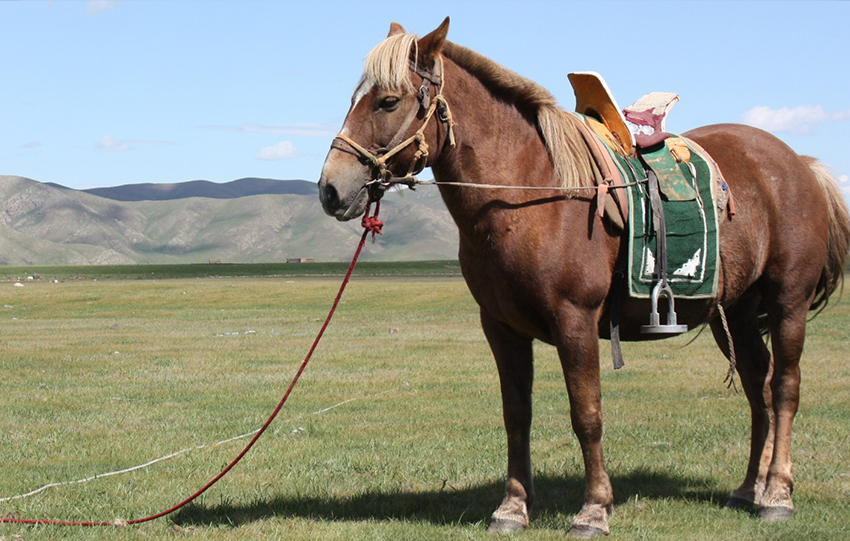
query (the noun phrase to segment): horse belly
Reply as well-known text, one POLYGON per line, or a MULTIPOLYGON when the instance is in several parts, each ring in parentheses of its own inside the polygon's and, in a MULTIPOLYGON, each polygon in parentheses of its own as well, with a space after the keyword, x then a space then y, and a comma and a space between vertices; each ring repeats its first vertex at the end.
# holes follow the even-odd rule
POLYGON ((515 257, 521 251, 503 243, 497 246, 501 249, 488 252, 472 249, 461 242, 460 261, 464 277, 471 292, 483 312, 507 325, 520 334, 551 344, 558 342, 559 322, 566 306, 570 306, 601 313, 610 285, 610 278, 617 248, 616 241, 605 240, 603 244, 592 249, 593 253, 605 253, 604 257, 580 257, 571 259, 570 255, 578 251, 575 245, 549 246, 544 249, 529 251, 530 242, 514 243, 525 248, 523 257, 515 257))

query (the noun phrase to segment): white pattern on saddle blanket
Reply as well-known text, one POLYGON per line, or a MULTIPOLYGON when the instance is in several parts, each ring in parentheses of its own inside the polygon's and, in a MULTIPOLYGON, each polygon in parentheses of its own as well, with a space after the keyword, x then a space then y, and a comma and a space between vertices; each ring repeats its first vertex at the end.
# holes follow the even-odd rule
MULTIPOLYGON (((694 256, 673 272, 673 276, 682 276, 690 278, 695 278, 701 265, 704 264, 702 256, 702 249, 700 248, 695 252, 694 256)), ((644 274, 650 275, 655 272, 656 261, 654 255, 648 246, 645 251, 645 267, 644 274)))
POLYGON ((684 276, 692 278, 696 277, 699 266, 703 263, 701 255, 703 250, 700 248, 695 252, 694 256, 681 266, 680 268, 673 272, 673 275, 678 276, 684 276))
POLYGON ((645 267, 644 274, 649 275, 655 272, 656 263, 654 255, 650 248, 647 246, 645 250, 645 259, 646 263, 645 267))

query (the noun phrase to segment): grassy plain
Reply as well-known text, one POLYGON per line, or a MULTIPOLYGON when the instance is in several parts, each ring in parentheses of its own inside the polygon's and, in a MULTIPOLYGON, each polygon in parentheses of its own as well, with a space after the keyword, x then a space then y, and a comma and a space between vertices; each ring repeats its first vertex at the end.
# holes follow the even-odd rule
MULTIPOLYGON (((2 516, 88 520, 132 519, 163 510, 197 490, 235 456, 247 440, 216 443, 258 428, 280 398, 320 325, 338 285, 338 278, 186 278, 166 280, 69 280, 59 282, 0 283, 0 500, 55 482, 75 480, 139 465, 181 450, 195 449, 130 473, 49 489, 30 497, 0 502, 2 516)), ((243 462, 196 503, 170 517, 135 527, 88 529, 0 524, 0 536, 39 539, 281 539, 364 540, 499 539, 484 532, 489 515, 501 499, 506 458, 496 371, 477 321, 477 310, 460 277, 379 278, 355 277, 325 338, 279 419, 243 462)), ((722 510, 727 493, 742 480, 748 449, 748 409, 745 398, 722 384, 727 365, 706 332, 685 348, 693 333, 661 343, 625 345, 626 369, 614 373, 602 343, 607 462, 617 501, 609 539, 837 540, 850 538, 850 363, 846 362, 850 333, 850 299, 847 295, 812 322, 803 364, 803 395, 795 432, 796 516, 785 524, 763 524, 748 512, 722 510)), ((538 490, 530 530, 517 537, 529 541, 563 539, 583 496, 583 473, 578 443, 571 432, 565 387, 553 348, 537 346, 533 455, 538 490)))
MULTIPOLYGON (((346 273, 349 262, 280 263, 225 264, 220 263, 192 264, 99 265, 95 266, 0 266, 0 280, 17 281, 36 275, 47 280, 147 280, 186 278, 259 277, 287 277, 342 276, 346 273)), ((360 261, 355 270, 355 276, 445 276, 460 275, 459 262, 450 260, 425 260, 421 261, 360 261)))

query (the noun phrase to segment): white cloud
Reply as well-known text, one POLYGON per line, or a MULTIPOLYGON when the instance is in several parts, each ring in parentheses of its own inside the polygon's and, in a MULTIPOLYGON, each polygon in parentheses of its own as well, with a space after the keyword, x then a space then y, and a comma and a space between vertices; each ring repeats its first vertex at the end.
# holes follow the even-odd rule
POLYGON ((296 157, 298 152, 294 144, 288 141, 282 141, 272 146, 262 148, 257 154, 255 158, 262 160, 282 160, 296 157))
POLYGON ((316 123, 296 123, 273 125, 254 123, 243 123, 236 125, 213 125, 203 126, 204 128, 223 131, 253 133, 259 133, 285 135, 310 138, 319 137, 334 137, 337 133, 337 126, 329 123, 324 124, 316 123))
POLYGON ((118 0, 90 0, 86 2, 86 10, 88 15, 93 16, 106 11, 114 9, 116 5, 118 0))
POLYGON ((105 135, 96 145, 97 150, 111 152, 123 152, 131 150, 133 147, 126 141, 116 139, 110 135, 105 135))
POLYGON ((176 143, 166 141, 144 140, 129 140, 117 139, 110 135, 105 135, 94 147, 100 151, 111 152, 125 152, 135 149, 138 145, 155 146, 170 146, 176 143))
POLYGON ((817 125, 826 122, 838 122, 850 120, 850 110, 841 112, 828 112, 820 105, 805 105, 792 108, 784 107, 776 110, 766 106, 757 106, 744 113, 742 121, 747 124, 772 132, 783 132, 797 135, 812 132, 817 125))

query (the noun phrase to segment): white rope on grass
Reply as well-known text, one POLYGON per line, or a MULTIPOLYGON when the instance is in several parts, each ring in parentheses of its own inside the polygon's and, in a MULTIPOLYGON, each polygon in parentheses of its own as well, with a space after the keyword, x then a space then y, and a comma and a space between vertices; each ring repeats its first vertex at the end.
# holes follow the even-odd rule
MULTIPOLYGON (((152 460, 143 464, 120 470, 99 474, 84 478, 75 480, 51 483, 26 493, 0 498, 0 503, 31 497, 49 489, 70 485, 86 483, 96 480, 141 470, 160 462, 164 461, 192 452, 219 446, 255 435, 261 429, 257 429, 247 433, 229 438, 212 444, 205 444, 177 451, 152 460)), ((310 415, 319 415, 354 401, 374 398, 396 390, 391 389, 382 392, 358 398, 351 398, 328 407, 311 413, 310 415)), ((289 419, 282 422, 291 422, 298 419, 304 415, 289 419)))

